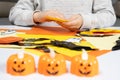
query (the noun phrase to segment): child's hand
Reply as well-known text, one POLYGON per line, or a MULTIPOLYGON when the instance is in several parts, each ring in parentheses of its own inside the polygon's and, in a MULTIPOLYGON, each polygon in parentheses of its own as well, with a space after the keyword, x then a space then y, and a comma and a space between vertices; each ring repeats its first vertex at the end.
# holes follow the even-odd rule
POLYGON ((68 22, 57 22, 58 24, 65 28, 69 29, 70 31, 74 31, 79 30, 83 23, 82 16, 80 15, 74 15, 69 18, 68 22))
POLYGON ((49 11, 39 12, 35 12, 33 16, 34 21, 37 22, 42 22, 55 21, 50 18, 49 17, 49 16, 55 18, 59 19, 63 19, 64 20, 65 19, 63 14, 62 14, 56 10, 47 10, 49 11))

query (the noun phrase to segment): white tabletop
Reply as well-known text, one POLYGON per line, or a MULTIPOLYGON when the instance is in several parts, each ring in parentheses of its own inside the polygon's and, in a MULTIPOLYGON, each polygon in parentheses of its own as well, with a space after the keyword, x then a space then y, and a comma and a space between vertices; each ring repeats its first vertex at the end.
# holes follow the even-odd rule
MULTIPOLYGON (((45 76, 43 75, 38 73, 38 72, 25 76, 15 76, 11 75, 6 72, 6 64, 7 60, 10 55, 18 52, 20 50, 16 49, 10 49, 0 48, 0 80, 120 80, 120 61, 119 63, 120 59, 120 53, 119 49, 118 51, 113 51, 98 57, 99 67, 99 74, 93 77, 81 77, 74 75, 69 72, 60 76, 49 76, 51 77, 45 76)), ((37 66, 38 61, 39 57, 35 55, 33 55, 35 59, 36 65, 37 66)), ((70 64, 71 63, 67 61, 67 68, 69 69, 70 64)))

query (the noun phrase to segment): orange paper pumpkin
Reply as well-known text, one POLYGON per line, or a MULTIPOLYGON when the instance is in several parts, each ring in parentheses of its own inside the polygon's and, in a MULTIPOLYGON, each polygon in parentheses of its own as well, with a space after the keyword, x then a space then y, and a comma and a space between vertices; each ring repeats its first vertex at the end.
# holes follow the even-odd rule
POLYGON ((35 72, 35 64, 34 59, 31 55, 27 54, 21 54, 23 55, 19 54, 21 55, 17 54, 14 54, 10 56, 7 61, 7 72, 10 74, 20 76, 27 75, 35 72))
POLYGON ((60 54, 55 54, 54 57, 51 57, 50 54, 45 54, 47 55, 42 55, 39 60, 38 67, 38 72, 47 76, 56 76, 66 73, 67 69, 66 71, 66 65, 65 58, 60 54))
POLYGON ((98 74, 98 62, 95 56, 88 55, 85 51, 85 55, 83 52, 80 56, 77 56, 73 57, 72 61, 71 62, 71 70, 70 68, 71 73, 79 76, 83 76, 90 77, 94 76, 98 74))

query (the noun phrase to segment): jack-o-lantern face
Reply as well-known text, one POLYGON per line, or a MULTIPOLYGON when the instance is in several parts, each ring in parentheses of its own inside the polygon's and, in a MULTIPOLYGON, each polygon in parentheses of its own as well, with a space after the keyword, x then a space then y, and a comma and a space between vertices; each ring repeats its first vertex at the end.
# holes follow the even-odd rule
POLYGON ((78 70, 81 75, 86 75, 86 76, 90 74, 91 74, 92 70, 92 66, 91 68, 92 64, 88 63, 83 63, 81 62, 78 70))
POLYGON ((81 55, 79 56, 77 56, 73 57, 72 61, 71 62, 71 73, 72 73, 79 76, 89 76, 87 77, 93 76, 97 74, 98 74, 98 62, 96 58, 96 57, 89 55, 88 54, 88 59, 86 60, 83 59, 81 55))
POLYGON ((18 58, 18 54, 13 54, 15 55, 11 55, 8 59, 7 64, 7 72, 13 75, 25 75, 35 72, 35 65, 34 58, 30 55, 26 54, 25 53, 23 58, 18 58))
POLYGON ((57 75, 59 72, 59 66, 60 66, 59 62, 57 63, 53 61, 53 63, 51 60, 51 62, 47 64, 46 68, 46 72, 51 75, 57 75))
POLYGON ((25 62, 23 61, 18 61, 20 62, 14 61, 13 64, 14 64, 12 68, 14 72, 19 73, 21 73, 25 71, 25 65, 24 67, 25 62))
POLYGON ((49 76, 53 75, 52 76, 60 75, 66 72, 66 64, 65 60, 63 56, 59 54, 56 54, 54 58, 51 58, 49 54, 47 54, 42 56, 41 56, 39 60, 38 68, 38 72, 45 75, 49 76))

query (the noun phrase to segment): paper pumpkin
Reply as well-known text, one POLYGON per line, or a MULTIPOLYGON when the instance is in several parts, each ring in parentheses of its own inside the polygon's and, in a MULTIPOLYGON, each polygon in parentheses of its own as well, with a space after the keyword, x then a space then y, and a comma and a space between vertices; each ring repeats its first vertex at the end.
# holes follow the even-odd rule
POLYGON ((19 54, 14 54, 9 57, 7 61, 7 72, 10 74, 20 76, 27 75, 35 72, 35 62, 33 56, 30 55, 25 53, 26 54, 22 53, 24 54, 19 53, 21 54, 17 53, 19 54))
POLYGON ((41 56, 39 60, 38 67, 38 72, 41 74, 43 74, 47 76, 56 76, 66 73, 67 69, 66 71, 66 64, 65 59, 61 54, 57 54, 56 55, 52 50, 52 54, 54 53, 54 55, 50 56, 52 55, 49 55, 51 54, 51 50, 50 50, 50 54, 49 53, 41 56))
POLYGON ((91 77, 97 75, 99 70, 98 69, 98 62, 95 56, 89 55, 85 52, 87 51, 83 51, 83 53, 81 55, 73 57, 73 59, 71 61, 71 66, 70 71, 73 75, 74 74, 78 76, 82 76, 91 77))

